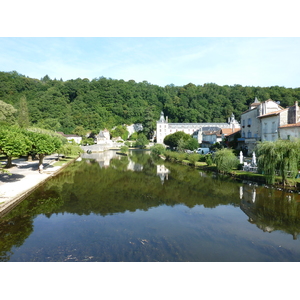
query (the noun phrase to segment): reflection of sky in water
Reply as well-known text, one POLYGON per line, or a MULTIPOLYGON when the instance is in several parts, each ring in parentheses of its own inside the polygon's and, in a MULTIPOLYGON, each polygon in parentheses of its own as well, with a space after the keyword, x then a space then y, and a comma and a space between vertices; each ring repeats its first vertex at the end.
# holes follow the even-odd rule
POLYGON ((213 209, 207 209, 202 206, 196 206, 191 209, 183 205, 178 205, 171 207, 164 205, 145 211, 127 212, 103 217, 98 215, 81 216, 70 214, 64 214, 52 215, 49 219, 41 215, 34 220, 34 231, 24 244, 21 251, 15 248, 12 261, 24 260, 59 261, 286 261, 299 261, 300 253, 299 243, 294 242, 290 237, 279 232, 265 233, 247 221, 247 217, 239 208, 230 206, 219 206, 213 209))

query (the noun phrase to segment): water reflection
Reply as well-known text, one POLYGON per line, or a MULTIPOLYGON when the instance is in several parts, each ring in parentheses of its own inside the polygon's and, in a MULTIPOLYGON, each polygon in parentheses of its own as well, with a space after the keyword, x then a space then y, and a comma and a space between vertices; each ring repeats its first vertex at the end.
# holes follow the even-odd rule
MULTIPOLYGON (((61 221, 63 226, 56 230, 57 235, 46 242, 55 244, 59 240, 62 244, 76 233, 86 229, 76 243, 101 247, 93 240, 102 239, 106 241, 102 246, 117 252, 112 254, 104 250, 105 258, 95 254, 87 256, 109 261, 111 256, 121 252, 129 246, 151 246, 153 253, 135 254, 116 259, 124 260, 197 261, 237 260, 233 249, 245 247, 244 253, 239 259, 246 262, 250 251, 259 251, 263 253, 256 260, 271 260, 274 254, 265 255, 265 246, 253 249, 250 240, 256 240, 260 234, 281 232, 296 239, 300 231, 300 196, 245 183, 240 184, 224 176, 214 176, 191 167, 168 163, 150 156, 148 151, 131 151, 128 156, 119 155, 114 151, 108 151, 103 153, 83 155, 82 160, 76 162, 38 189, 7 215, 0 219, 0 260, 9 262, 16 249, 29 247, 30 241, 40 230, 42 235, 50 235, 51 228, 45 227, 46 219, 55 228, 61 221), (217 256, 210 256, 217 249, 222 253, 217 256), (226 213, 220 213, 219 207, 226 207, 226 213), (43 215, 43 225, 38 226, 38 222, 43 215), (198 249, 208 248, 204 254, 198 249), (101 235, 94 238, 94 231, 101 235), (72 223, 81 225, 72 228, 72 223), (248 218, 248 222, 244 222, 245 214, 248 218), (163 220, 173 220, 168 223, 163 220), (227 257, 223 252, 229 252, 227 257)), ((276 243, 285 244, 277 235, 268 245, 276 243)), ((300 255, 294 253, 288 260, 300 260, 300 255)), ((277 260, 286 259, 284 254, 276 252, 277 260)))
POLYGON ((248 221, 253 224, 256 224, 257 227, 265 232, 269 232, 270 233, 276 230, 282 231, 293 236, 293 239, 297 239, 297 237, 300 233, 300 216, 299 195, 296 193, 288 193, 283 191, 279 191, 275 189, 263 188, 259 188, 254 185, 245 184, 240 187, 240 197, 241 201, 240 206, 241 210, 249 217, 248 221))

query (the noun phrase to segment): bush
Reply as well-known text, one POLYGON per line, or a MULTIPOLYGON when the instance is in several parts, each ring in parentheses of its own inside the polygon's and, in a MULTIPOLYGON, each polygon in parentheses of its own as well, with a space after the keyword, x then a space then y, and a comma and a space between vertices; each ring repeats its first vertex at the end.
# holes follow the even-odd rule
POLYGON ((205 157, 205 161, 209 167, 210 166, 214 163, 213 162, 212 155, 211 154, 207 154, 205 157))
POLYGON ((165 150, 165 147, 161 144, 155 144, 152 148, 151 146, 151 150, 150 148, 152 154, 157 155, 157 156, 160 155, 164 154, 165 150))
POLYGON ((189 162, 195 166, 196 164, 197 161, 198 163, 200 156, 200 155, 196 153, 192 154, 191 153, 188 157, 188 160, 191 161, 189 162))
POLYGON ((127 153, 129 148, 126 146, 121 146, 120 149, 121 153, 127 153))
POLYGON ((218 170, 219 171, 224 172, 228 172, 237 167, 239 161, 231 149, 223 148, 225 149, 217 150, 214 157, 214 161, 218 170))

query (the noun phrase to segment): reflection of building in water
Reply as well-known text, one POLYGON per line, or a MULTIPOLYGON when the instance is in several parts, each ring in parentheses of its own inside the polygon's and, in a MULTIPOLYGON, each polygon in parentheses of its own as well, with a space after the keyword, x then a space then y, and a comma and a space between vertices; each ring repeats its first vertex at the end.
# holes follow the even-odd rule
POLYGON ((248 221, 252 224, 254 224, 260 229, 265 232, 281 231, 292 235, 295 241, 300 233, 300 217, 297 200, 300 196, 296 194, 288 195, 284 192, 278 191, 272 191, 265 188, 258 188, 252 185, 244 185, 240 187, 240 200, 241 198, 240 206, 241 210, 249 217, 248 221))
POLYGON ((80 156, 85 159, 96 160, 101 168, 105 168, 109 167, 111 159, 116 157, 117 155, 115 151, 103 151, 105 152, 86 154, 88 153, 84 153, 80 156))
POLYGON ((157 174, 160 178, 162 183, 165 181, 163 180, 168 180, 168 174, 171 172, 163 165, 157 165, 157 174))
MULTIPOLYGON (((110 166, 110 163, 111 159, 120 159, 124 156, 117 155, 116 151, 107 151, 96 153, 92 153, 90 154, 84 153, 80 156, 85 159, 93 160, 97 161, 100 167, 102 168, 106 168, 110 166)), ((128 157, 129 163, 127 167, 127 170, 138 171, 142 171, 144 167, 140 164, 136 163, 131 160, 129 156, 128 157)))
POLYGON ((129 157, 129 163, 127 167, 128 170, 137 171, 142 171, 143 169, 143 165, 136 163, 131 160, 130 159, 129 157))

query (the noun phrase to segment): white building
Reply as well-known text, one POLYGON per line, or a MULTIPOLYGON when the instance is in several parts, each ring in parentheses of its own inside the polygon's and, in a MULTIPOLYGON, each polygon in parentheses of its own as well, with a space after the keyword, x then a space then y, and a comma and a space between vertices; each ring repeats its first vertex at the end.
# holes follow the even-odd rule
MULTIPOLYGON (((272 113, 277 112, 283 109, 279 104, 275 102, 270 99, 264 102, 259 102, 256 97, 255 100, 250 106, 248 110, 241 114, 241 138, 238 140, 244 142, 244 145, 248 150, 251 155, 256 145, 257 141, 261 140, 262 129, 261 126, 261 121, 259 117, 272 113)), ((270 121, 273 122, 273 120, 270 121)))
POLYGON ((157 143, 162 144, 164 139, 167 135, 172 134, 178 131, 182 131, 198 139, 198 143, 202 143, 202 131, 213 131, 219 130, 223 128, 240 128, 240 124, 236 121, 234 115, 233 115, 228 119, 228 123, 168 123, 168 117, 165 118, 163 112, 161 112, 160 119, 157 121, 156 132, 157 143))
POLYGON ((65 137, 68 141, 68 142, 72 142, 72 140, 78 144, 80 144, 82 140, 82 137, 74 134, 65 134, 62 132, 56 132, 58 133, 65 137))
POLYGON ((250 106, 250 108, 241 115, 241 137, 238 141, 244 142, 244 146, 248 148, 248 153, 251 154, 256 146, 257 141, 275 141, 279 138, 284 139, 300 137, 298 133, 298 124, 300 121, 300 114, 298 102, 295 102, 295 105, 285 109, 275 102, 270 99, 264 102, 259 102, 256 97, 255 100, 250 106))

